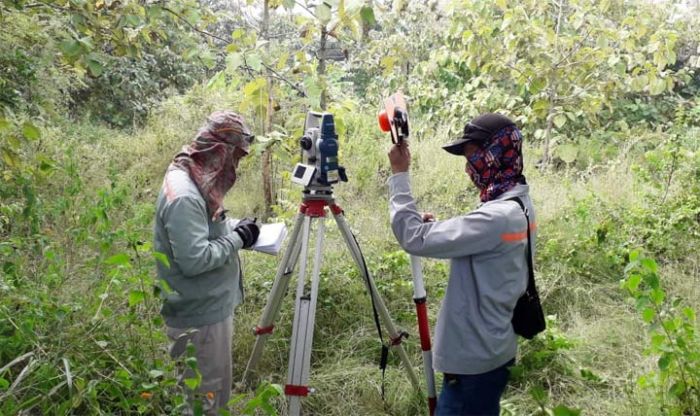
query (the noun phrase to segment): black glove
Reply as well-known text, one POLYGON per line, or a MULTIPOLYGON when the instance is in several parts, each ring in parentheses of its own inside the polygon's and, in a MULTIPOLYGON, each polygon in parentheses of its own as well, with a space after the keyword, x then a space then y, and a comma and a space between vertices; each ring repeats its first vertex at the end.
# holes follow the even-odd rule
POLYGON ((234 233, 235 231, 243 241, 243 248, 248 248, 254 245, 257 240, 259 236, 260 230, 259 226, 256 223, 256 219, 245 218, 238 222, 238 223, 234 229, 234 233))

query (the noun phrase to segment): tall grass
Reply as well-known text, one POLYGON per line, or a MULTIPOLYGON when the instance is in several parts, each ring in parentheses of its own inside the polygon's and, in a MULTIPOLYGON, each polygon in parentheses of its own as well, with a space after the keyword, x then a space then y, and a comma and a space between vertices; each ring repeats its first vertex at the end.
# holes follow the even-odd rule
MULTIPOLYGON (((47 218, 42 227, 41 245, 22 244, 25 279, 11 282, 4 276, 1 320, 7 339, 0 367, 19 355, 32 352, 36 364, 21 376, 29 361, 18 363, 0 375, 0 396, 9 390, 10 384, 22 378, 2 408, 52 414, 171 413, 177 405, 162 323, 158 316, 159 301, 150 292, 154 261, 148 252, 154 203, 164 171, 172 156, 190 140, 211 109, 236 106, 237 97, 196 89, 187 96, 172 98, 155 111, 146 127, 130 135, 80 122, 55 130, 55 157, 62 169, 54 174, 55 183, 43 189, 47 218), (151 398, 140 393, 155 392, 151 398)), ((546 313, 555 317, 548 332, 537 341, 523 342, 520 358, 522 374, 514 379, 504 398, 504 413, 528 414, 542 407, 532 396, 533 386, 546 390, 550 407, 560 403, 597 415, 656 415, 657 403, 635 385, 637 377, 655 367, 654 357, 645 356, 644 326, 618 286, 628 249, 636 245, 675 246, 688 256, 671 256, 662 265, 668 291, 681 295, 699 309, 697 242, 666 236, 640 235, 638 217, 658 213, 658 222, 666 221, 674 213, 671 202, 661 206, 650 195, 655 191, 637 172, 646 148, 631 148, 606 163, 584 171, 565 168, 545 172, 536 169, 537 146, 529 142, 526 148, 526 173, 538 215, 539 230, 537 270, 546 313)), ((371 306, 360 277, 333 223, 328 222, 310 382, 318 391, 303 403, 313 414, 420 415, 425 407, 408 380, 396 356, 392 355, 385 382, 386 400, 380 398, 382 378, 378 368, 379 344, 372 320, 371 306)), ((376 131, 373 114, 348 110, 341 114, 346 131, 341 140, 341 163, 347 167, 350 182, 336 185, 335 194, 360 244, 378 286, 398 326, 412 333, 405 345, 418 371, 422 365, 412 303, 409 264, 391 233, 388 220, 387 193, 389 139, 376 131)), ((412 138, 412 186, 420 208, 445 218, 469 211, 478 204, 478 196, 464 173, 464 160, 439 149, 449 138, 436 129, 433 135, 412 138)), ((247 301, 235 312, 234 377, 240 379, 254 340, 251 330, 257 323, 275 275, 278 258, 246 251, 243 255, 247 301)), ((258 380, 285 384, 293 304, 292 295, 287 296, 258 370, 258 380)), ((259 157, 255 154, 243 162, 238 181, 224 202, 234 216, 259 216, 263 211, 259 157)), ((290 222, 300 200, 300 190, 287 179, 296 155, 292 154, 278 159, 279 220, 290 222)), ((424 267, 433 324, 446 283, 447 261, 425 260, 424 267)), ((415 117, 416 131, 434 131, 415 117)), ((668 202, 683 195, 681 188, 673 187, 668 202)), ((281 415, 285 413, 283 399, 277 400, 281 415)), ((293 150, 297 140, 291 136, 287 143, 293 150)), ((643 227, 649 232, 656 229, 652 222, 643 227)))

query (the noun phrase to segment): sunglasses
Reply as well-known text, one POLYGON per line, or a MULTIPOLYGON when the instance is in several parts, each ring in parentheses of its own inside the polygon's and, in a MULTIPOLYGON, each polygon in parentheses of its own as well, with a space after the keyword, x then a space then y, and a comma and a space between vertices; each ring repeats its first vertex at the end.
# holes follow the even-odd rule
MULTIPOLYGON (((255 135, 253 134, 243 133, 239 133, 241 136, 243 141, 247 143, 247 144, 251 144, 253 143, 255 139, 255 135)), ((223 128, 221 129, 215 130, 215 133, 238 132, 238 129, 230 128, 223 128)))
POLYGON ((255 139, 255 135, 253 134, 245 134, 241 136, 243 136, 243 140, 249 144, 251 144, 253 143, 255 139))

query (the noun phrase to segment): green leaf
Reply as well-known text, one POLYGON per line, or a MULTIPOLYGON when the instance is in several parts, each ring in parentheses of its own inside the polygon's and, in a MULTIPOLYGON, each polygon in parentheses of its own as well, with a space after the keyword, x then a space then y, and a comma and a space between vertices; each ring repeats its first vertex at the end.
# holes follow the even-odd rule
POLYGON ((649 298, 658 306, 659 306, 664 302, 665 298, 665 293, 663 290, 659 289, 654 289, 649 293, 649 298))
POLYGON ((188 378, 184 380, 185 385, 191 390, 196 390, 197 388, 200 384, 200 380, 199 380, 196 378, 188 378))
POLYGON ((600 382, 601 378, 589 370, 584 368, 580 368, 580 373, 583 378, 590 381, 596 382, 600 382))
POLYGON ((74 58, 83 53, 84 52, 79 42, 75 40, 67 40, 59 43, 59 48, 64 55, 69 58, 74 58))
POLYGON ((256 71, 260 71, 262 68, 262 59, 260 55, 256 53, 251 53, 253 54, 248 54, 245 58, 246 62, 252 69, 256 71))
POLYGON ((143 302, 145 298, 145 294, 143 291, 133 290, 129 292, 128 303, 131 308, 132 307, 137 305, 143 302))
POLYGON ((548 401, 548 397, 547 393, 542 387, 538 386, 533 386, 529 391, 530 394, 533 399, 539 404, 543 404, 547 402, 548 401))
POLYGON ((130 257, 125 253, 119 253, 108 258, 105 262, 105 264, 110 265, 128 265, 130 260, 130 257))
POLYGON ((216 62, 214 54, 209 49, 205 49, 201 51, 200 50, 199 57, 200 61, 208 68, 206 69, 212 69, 216 66, 216 62))
POLYGON ((672 360, 672 356, 667 353, 665 353, 661 355, 661 356, 658 360, 658 366, 661 371, 666 370, 669 366, 672 360))
POLYGON ((141 20, 139 16, 131 15, 128 15, 124 16, 124 21, 127 26, 136 27, 140 25, 141 24, 141 20))
POLYGON ((292 10, 295 6, 295 0, 284 0, 283 3, 282 2, 284 8, 288 10, 292 10))
POLYGON ((682 398, 683 395, 686 391, 686 386, 684 382, 683 381, 679 381, 675 383, 669 388, 669 393, 679 399, 682 398))
POLYGON ((245 29, 241 28, 238 28, 232 32, 231 36, 233 40, 238 40, 242 38, 243 38, 246 33, 245 29))
POLYGON ((687 320, 693 323, 696 321, 696 315, 695 311, 691 308, 689 307, 685 307, 682 312, 684 316, 685 316, 687 320))
POLYGON ((645 322, 647 323, 651 323, 656 315, 655 310, 651 308, 645 308, 642 313, 642 317, 645 322))
POLYGON ((640 254, 639 250, 634 250, 629 254, 630 263, 638 261, 640 254))
POLYGON ((240 67, 243 63, 244 62, 243 55, 240 53, 233 53, 228 55, 227 55, 226 59, 227 71, 230 73, 234 71, 240 67))
POLYGON ((567 120, 566 116, 565 115, 560 113, 555 116, 553 121, 557 128, 560 129, 566 124, 567 120))
POLYGON ((54 169, 54 166, 50 161, 46 160, 41 160, 39 164, 39 169, 42 173, 46 174, 54 169))
POLYGON ((156 378, 161 377, 164 373, 163 371, 155 369, 153 369, 149 371, 149 375, 153 378, 156 378))
POLYGON ((556 155, 564 161, 565 163, 570 164, 576 161, 578 154, 578 150, 577 146, 573 144, 567 143, 568 144, 559 145, 556 149, 556 155))
POLYGON ((4 378, 0 377, 0 390, 4 390, 8 389, 10 385, 9 381, 4 378))
POLYGON ((660 348, 664 345, 666 340, 666 336, 661 334, 654 334, 651 339, 651 347, 654 349, 658 349, 660 348))
POLYGON ((226 77, 224 71, 219 71, 207 82, 206 87, 207 90, 220 90, 226 88, 226 77))
POLYGON ((655 289, 659 289, 660 287, 660 281, 658 275, 655 273, 648 273, 644 274, 644 281, 650 288, 655 289))
POLYGON ((643 258, 640 263, 647 270, 653 273, 657 273, 658 271, 658 266, 655 260, 648 258, 643 258))
POLYGON ((362 20, 368 27, 372 27, 376 25, 376 20, 373 8, 369 6, 363 6, 360 11, 360 15, 362 19, 362 20))
POLYGON ((244 95, 247 97, 250 97, 256 94, 256 92, 266 85, 266 80, 263 78, 258 78, 251 81, 246 84, 243 88, 244 95))
POLYGON ((578 416, 581 414, 581 410, 577 409, 573 409, 565 406, 563 405, 559 405, 552 409, 554 416, 578 416))
POLYGON ((322 87, 316 81, 315 77, 308 77, 304 79, 304 83, 308 97, 311 102, 312 107, 318 108, 319 104, 322 91, 322 87))
POLYGON ((153 254, 154 259, 158 262, 164 266, 169 269, 170 268, 170 264, 169 259, 166 254, 162 253, 163 252, 154 251, 153 254))
POLYGON ((10 149, 2 147, 4 148, 0 148, 1 157, 3 162, 8 166, 13 167, 18 167, 20 164, 20 159, 16 152, 15 152, 10 149))
POLYGON ((316 8, 315 14, 317 19, 323 24, 324 24, 328 23, 331 19, 331 9, 329 5, 325 3, 319 4, 316 8))
POLYGON ((666 83, 664 79, 662 78, 654 78, 652 82, 649 85, 649 91, 651 95, 658 95, 666 91, 666 83))
POLYGON ((546 79, 542 78, 535 78, 529 83, 528 88, 529 92, 533 95, 537 94, 543 90, 546 86, 547 84, 546 79))
POLYGON ((169 285, 166 280, 160 279, 158 279, 154 284, 153 288, 154 292, 154 296, 160 296, 161 291, 165 293, 166 295, 172 293, 172 289, 169 285))
POLYGON ((41 133, 39 129, 31 123, 29 122, 25 122, 22 126, 22 133, 27 139, 32 140, 38 139, 41 135, 41 133))
POLYGON ((7 130, 11 125, 10 122, 3 118, 0 118, 0 132, 7 130))
POLYGON ((88 69, 90 73, 93 77, 99 77, 103 72, 103 67, 101 63, 95 59, 88 59, 87 63, 88 69))

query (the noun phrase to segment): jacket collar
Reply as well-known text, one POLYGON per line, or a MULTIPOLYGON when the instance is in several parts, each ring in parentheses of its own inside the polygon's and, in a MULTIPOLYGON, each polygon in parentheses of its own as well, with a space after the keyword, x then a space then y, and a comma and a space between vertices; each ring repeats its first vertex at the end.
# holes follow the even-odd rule
POLYGON ((506 200, 515 197, 527 197, 529 194, 529 185, 525 184, 518 184, 508 191, 498 196, 496 199, 480 204, 479 207, 499 201, 506 200))

